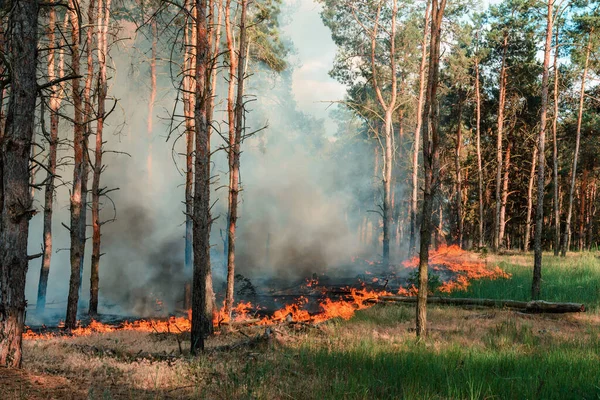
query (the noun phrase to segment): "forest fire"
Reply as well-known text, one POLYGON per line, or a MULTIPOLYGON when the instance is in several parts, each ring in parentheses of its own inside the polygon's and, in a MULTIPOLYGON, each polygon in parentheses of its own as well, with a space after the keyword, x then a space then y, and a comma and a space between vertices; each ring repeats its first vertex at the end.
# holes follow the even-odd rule
MULTIPOLYGON (((328 286, 319 282, 317 275, 305 280, 302 289, 310 291, 303 295, 298 295, 293 300, 270 312, 260 305, 247 301, 241 301, 232 309, 231 317, 226 313, 224 305, 213 314, 213 323, 216 329, 231 324, 254 325, 271 325, 283 323, 321 323, 334 318, 349 319, 359 310, 373 306, 380 297, 397 295, 404 296, 414 296, 418 293, 416 287, 408 281, 405 285, 392 289, 387 287, 388 277, 378 277, 376 273, 366 270, 363 276, 368 279, 357 279, 361 288, 328 286), (371 287, 384 281, 385 286, 371 287), (312 293, 319 293, 317 300, 312 293)), ((448 293, 467 289, 472 280, 507 278, 511 276, 498 267, 488 267, 484 261, 455 246, 444 246, 431 253, 430 262, 433 271, 441 277, 441 285, 436 289, 440 292, 448 293)), ((93 320, 85 326, 78 326, 69 333, 73 336, 83 336, 99 333, 118 331, 129 331, 167 333, 179 333, 189 331, 191 327, 191 314, 188 310, 188 316, 174 316, 164 319, 155 318, 126 321, 116 324, 93 320)), ((62 333, 63 329, 49 331, 42 328, 38 333, 28 329, 24 335, 24 339, 48 339, 62 333)), ((414 269, 418 264, 418 257, 403 262, 403 266, 408 269, 414 269)))

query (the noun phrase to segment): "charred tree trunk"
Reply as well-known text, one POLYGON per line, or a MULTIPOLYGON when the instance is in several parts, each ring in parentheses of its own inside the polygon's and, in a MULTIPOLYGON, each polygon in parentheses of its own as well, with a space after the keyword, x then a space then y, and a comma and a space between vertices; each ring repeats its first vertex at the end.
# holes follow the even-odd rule
POLYGON ((410 235, 409 254, 413 254, 416 246, 416 239, 418 204, 418 162, 420 146, 422 123, 423 116, 422 113, 425 90, 426 71, 427 59, 427 41, 430 9, 429 2, 427 2, 425 15, 423 36, 421 44, 421 60, 419 72, 419 89, 416 116, 416 124, 415 128, 412 161, 412 188, 410 214, 410 235))
POLYGON ((194 117, 195 121, 195 172, 194 181, 193 234, 194 270, 193 279, 192 300, 191 353, 195 354, 204 350, 204 337, 212 333, 212 295, 210 255, 210 227, 212 222, 210 211, 210 139, 208 130, 207 109, 208 100, 207 95, 207 83, 211 72, 206 70, 209 63, 209 53, 207 31, 207 5, 206 0, 196 0, 196 40, 194 44, 196 48, 195 77, 196 83, 194 117))
POLYGON ((422 128, 423 146, 424 172, 425 180, 420 243, 419 266, 418 270, 419 282, 416 317, 416 335, 420 337, 426 334, 427 315, 426 310, 428 286, 428 268, 429 248, 431 240, 432 226, 433 203, 439 179, 439 134, 438 129, 439 121, 437 93, 439 71, 441 27, 446 0, 431 0, 431 13, 432 17, 431 28, 429 66, 427 86, 423 116, 424 123, 422 128))
MULTIPOLYGON (((81 261, 84 250, 84 244, 81 238, 80 229, 83 197, 82 188, 84 165, 84 143, 83 104, 80 89, 80 79, 75 77, 72 81, 72 98, 74 110, 74 138, 73 142, 74 152, 74 161, 72 191, 70 201, 71 205, 70 232, 71 243, 70 250, 70 260, 71 268, 65 325, 65 329, 75 329, 77 321, 77 312, 79 301, 79 294, 81 282, 81 261)), ((69 12, 71 28, 71 67, 74 75, 80 75, 80 29, 77 8, 73 0, 70 2, 71 8, 69 12)))
POLYGON ((102 160, 103 152, 103 132, 105 117, 105 103, 107 95, 107 68, 106 63, 108 52, 108 38, 107 36, 110 17, 111 0, 106 0, 104 4, 102 0, 98 0, 98 14, 97 18, 98 24, 97 31, 98 49, 97 54, 99 67, 98 78, 98 102, 94 168, 93 172, 92 193, 92 226, 93 230, 92 239, 91 277, 90 298, 90 306, 89 313, 93 315, 97 314, 99 283, 99 269, 101 253, 101 229, 102 223, 100 220, 100 197, 102 193, 100 186, 101 175, 103 168, 102 160))
POLYGON ((508 32, 505 31, 504 35, 502 63, 500 72, 499 91, 499 105, 497 123, 497 139, 496 152, 497 158, 496 185, 496 203, 494 231, 494 251, 498 252, 500 245, 501 207, 502 201, 501 197, 502 175, 502 166, 503 162, 502 157, 502 146, 504 119, 504 114, 506 94, 506 58, 508 43, 508 32))
POLYGON ((552 36, 553 12, 554 0, 548 0, 547 23, 546 38, 544 56, 542 82, 542 98, 540 122, 540 129, 538 147, 538 169, 536 219, 534 243, 534 267, 532 285, 532 300, 540 299, 542 260, 543 213, 544 209, 543 205, 544 195, 545 171, 545 142, 547 118, 549 67, 551 47, 552 47, 552 36))
POLYGON ((11 86, 5 130, 0 142, 0 201, 0 281, 0 366, 17 368, 21 366, 22 352, 21 348, 26 306, 25 293, 25 281, 28 264, 27 249, 29 220, 35 212, 32 208, 32 201, 29 185, 29 159, 34 131, 34 116, 37 91, 36 72, 37 54, 38 2, 33 0, 16 0, 12 2, 9 18, 10 43, 8 55, 11 61, 10 76, 11 86))
POLYGON ((588 72, 591 47, 591 41, 592 35, 590 31, 587 45, 585 63, 581 81, 578 118, 577 121, 576 142, 571 173, 571 179, 569 195, 569 202, 567 212, 566 223, 561 252, 561 256, 565 256, 568 249, 571 238, 571 222, 573 210, 573 203, 576 181, 577 168, 580 145, 582 120, 583 114, 585 94, 585 85, 588 72))

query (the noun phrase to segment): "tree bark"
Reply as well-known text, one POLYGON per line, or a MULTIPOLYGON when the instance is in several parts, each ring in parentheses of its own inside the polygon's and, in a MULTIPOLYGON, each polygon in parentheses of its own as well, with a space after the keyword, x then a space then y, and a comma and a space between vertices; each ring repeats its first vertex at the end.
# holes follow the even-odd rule
POLYGON ((503 248, 507 248, 506 243, 504 243, 506 223, 506 209, 509 192, 508 190, 509 186, 510 159, 511 159, 512 142, 509 141, 506 148, 504 164, 504 174, 502 183, 501 206, 500 213, 499 246, 503 248))
MULTIPOLYGON (((480 81, 479 58, 475 58, 475 84, 476 106, 476 146, 477 156, 478 178, 478 193, 479 215, 478 227, 479 231, 479 235, 478 244, 481 249, 484 244, 484 196, 483 173, 481 147, 481 104, 480 81)), ((479 30, 477 33, 477 40, 479 40, 479 30)))
POLYGON ((29 160, 34 129, 34 116, 37 91, 36 71, 37 57, 38 1, 33 0, 14 0, 11 5, 11 11, 9 15, 10 43, 8 55, 11 61, 10 76, 11 86, 5 130, 0 142, 0 201, 0 289, 0 367, 21 368, 22 349, 21 348, 26 306, 25 293, 25 281, 28 264, 27 249, 29 220, 35 212, 32 208, 32 201, 29 185, 29 160))
POLYGON ((543 208, 545 175, 545 142, 547 118, 549 67, 551 47, 552 47, 552 36, 553 12, 554 0, 548 0, 546 39, 544 55, 542 82, 542 97, 540 121, 540 129, 538 147, 538 163, 536 219, 534 243, 534 267, 532 285, 532 299, 536 300, 540 298, 542 270, 542 246, 543 224, 543 208))
POLYGON ((212 298, 210 257, 210 227, 212 222, 210 212, 210 139, 208 130, 207 109, 208 100, 207 95, 207 81, 211 73, 207 69, 210 51, 208 45, 207 29, 206 0, 196 0, 196 53, 195 74, 196 82, 194 115, 195 119, 195 173, 194 180, 193 231, 194 271, 193 278, 192 301, 191 353, 195 354, 204 350, 204 337, 212 333, 212 298))
POLYGON ((107 70, 108 40, 107 36, 110 19, 111 4, 111 0, 105 0, 104 5, 102 0, 98 0, 97 32, 98 48, 97 55, 99 67, 98 78, 98 102, 94 168, 93 172, 92 193, 92 229, 93 227, 92 242, 91 278, 90 297, 90 306, 89 313, 93 315, 97 314, 99 285, 99 269, 101 253, 101 229, 102 223, 100 220, 100 198, 102 194, 102 190, 100 186, 101 175, 103 168, 102 160, 103 152, 103 132, 105 117, 105 102, 107 95, 107 70))
POLYGON ((417 217, 418 199, 418 162, 420 147, 420 137, 423 117, 422 113, 425 90, 426 71, 427 59, 427 40, 430 15, 430 6, 428 1, 426 7, 424 22, 424 27, 423 36, 421 44, 421 60, 419 72, 419 89, 416 114, 416 124, 415 128, 412 161, 412 188, 410 214, 410 233, 409 254, 413 254, 415 250, 416 244, 417 217))
POLYGON ((428 268, 429 248, 431 240, 433 204, 439 178, 439 134, 438 129, 439 121, 437 93, 439 69, 441 27, 446 0, 431 0, 431 28, 429 66, 427 86, 423 116, 424 123, 422 128, 423 146, 424 172, 425 179, 421 229, 420 234, 420 247, 418 275, 419 279, 419 288, 417 300, 416 325, 416 335, 420 337, 426 334, 427 315, 426 310, 428 286, 428 268))
MULTIPOLYGON (((70 260, 71 268, 65 325, 65 329, 75 329, 77 322, 77 313, 81 280, 81 261, 84 250, 84 244, 81 238, 80 229, 83 197, 82 188, 84 164, 84 133, 82 101, 80 90, 80 79, 76 78, 72 80, 72 98, 74 110, 74 138, 73 142, 74 154, 73 183, 70 201, 71 205, 70 232, 71 245, 70 250, 70 260)), ((76 4, 71 0, 69 14, 71 29, 71 67, 74 75, 80 75, 80 27, 76 4)))
POLYGON ((227 281, 225 309, 230 316, 234 300, 235 254, 237 211, 238 204, 240 168, 240 148, 244 125, 244 107, 243 100, 245 72, 244 68, 246 60, 247 34, 246 22, 247 16, 248 0, 241 0, 241 10, 239 30, 239 51, 236 57, 233 41, 233 32, 229 15, 230 0, 228 0, 226 20, 227 28, 227 39, 230 55, 230 69, 228 103, 229 127, 229 143, 228 150, 229 172, 230 177, 229 186, 228 221, 227 281), (234 109, 233 84, 237 74, 237 95, 234 109))
POLYGON ((534 146, 532 158, 531 167, 528 185, 527 198, 527 202, 526 223, 525 228, 524 251, 529 251, 530 247, 531 223, 532 219, 533 201, 533 194, 535 178, 536 166, 537 162, 538 152, 537 146, 534 146))
POLYGON ((461 158, 462 142, 462 117, 463 103, 462 98, 459 101, 458 120, 458 124, 456 140, 455 155, 456 181, 456 193, 457 221, 458 244, 461 249, 463 246, 463 201, 462 190, 463 192, 462 183, 461 158))
POLYGON ((504 113, 506 93, 506 58, 508 43, 508 32, 505 30, 504 35, 502 61, 500 73, 499 90, 499 103, 497 123, 497 141, 496 150, 497 158, 496 185, 496 206, 494 232, 494 251, 498 251, 501 244, 500 241, 500 229, 501 223, 500 219, 502 199, 501 198, 502 172, 502 166, 503 162, 502 157, 502 146, 504 119, 504 113))
MULTIPOLYGON (((53 206, 57 160, 58 132, 59 118, 58 111, 62 98, 62 84, 59 90, 55 91, 50 97, 49 101, 50 117, 50 129, 49 136, 46 138, 49 146, 48 149, 47 172, 44 201, 43 238, 43 253, 38 288, 36 307, 37 313, 43 313, 45 310, 47 287, 52 255, 52 226, 53 206)), ((60 78, 64 77, 64 57, 60 56, 57 64, 56 59, 56 52, 54 48, 56 41, 55 31, 56 27, 56 12, 54 7, 51 7, 48 12, 48 24, 47 33, 49 45, 47 68, 49 82, 57 78, 57 71, 60 78)), ((42 119, 41 124, 45 123, 42 119)))
POLYGON ((561 222, 560 215, 558 169, 558 152, 557 129, 559 110, 559 82, 560 72, 558 67, 559 49, 559 36, 560 30, 557 24, 555 36, 555 48, 553 65, 554 69, 554 105, 553 103, 554 109, 552 125, 553 143, 553 208, 555 225, 554 228, 554 255, 558 257, 560 250, 560 228, 561 222))
POLYGON ((565 256, 568 249, 571 238, 571 223, 573 208, 573 203, 576 181, 577 168, 580 145, 582 120, 583 114, 585 94, 585 85, 588 72, 591 47, 591 41, 592 35, 590 31, 588 38, 588 41, 586 49, 586 55, 584 68, 581 81, 578 117, 577 121, 576 142, 571 173, 571 181, 569 195, 569 201, 565 228, 561 252, 561 256, 565 256))

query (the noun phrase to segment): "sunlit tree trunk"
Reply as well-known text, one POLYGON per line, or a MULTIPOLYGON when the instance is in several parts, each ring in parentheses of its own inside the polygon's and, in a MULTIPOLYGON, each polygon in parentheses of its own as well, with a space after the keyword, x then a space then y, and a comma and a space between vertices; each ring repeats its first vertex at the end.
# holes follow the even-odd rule
POLYGON ((455 156, 456 180, 456 198, 457 216, 458 244, 461 249, 463 246, 463 210, 462 181, 461 160, 462 140, 462 117, 463 103, 461 98, 459 101, 458 124, 456 139, 455 156))
MULTIPOLYGON (((46 138, 48 143, 48 158, 46 167, 47 172, 44 201, 43 238, 43 251, 37 295, 36 310, 39 313, 43 313, 45 309, 48 279, 50 270, 53 244, 52 229, 53 206, 57 160, 58 134, 59 116, 58 111, 63 95, 61 86, 51 94, 49 101, 50 117, 50 127, 49 136, 46 138)), ((54 49, 56 42, 56 37, 55 33, 56 25, 56 12, 54 7, 51 7, 48 12, 48 21, 47 34, 50 47, 48 51, 48 59, 47 63, 48 79, 50 81, 64 76, 64 56, 62 52, 59 56, 58 64, 56 61, 56 49, 54 49)), ((62 39, 60 48, 65 44, 62 39)))
POLYGON ((105 0, 104 5, 102 0, 98 0, 97 33, 98 48, 97 55, 99 67, 98 78, 98 103, 96 132, 95 155, 92 188, 92 226, 93 230, 92 239, 92 256, 91 269, 92 279, 90 293, 90 314, 96 314, 98 305, 99 277, 99 269, 101 253, 101 230, 102 222, 100 219, 100 198, 103 194, 103 190, 100 186, 101 175, 103 168, 102 160, 103 152, 103 131, 105 119, 105 103, 107 95, 107 68, 108 44, 108 28, 110 20, 111 0, 105 0))
POLYGON ((427 2, 424 20, 424 26, 423 35, 421 43, 421 60, 419 72, 419 89, 416 114, 416 124, 415 128, 412 161, 412 188, 410 214, 410 234, 409 253, 414 254, 416 243, 418 196, 418 162, 420 147, 422 123, 423 116, 422 113, 425 89, 427 58, 427 38, 429 29, 429 19, 430 9, 429 2, 427 2))
POLYGON ((38 2, 33 0, 14 0, 11 4, 9 19, 10 30, 8 52, 11 62, 9 74, 11 85, 5 130, 0 141, 0 238, 0 367, 10 367, 17 368, 21 366, 22 352, 21 348, 26 306, 25 291, 25 281, 28 263, 27 250, 29 220, 34 213, 29 185, 29 158, 34 130, 34 115, 37 91, 36 70, 37 58, 38 2))
POLYGON ((431 241, 433 204, 439 177, 439 134, 438 130, 439 120, 439 113, 437 93, 439 74, 441 27, 446 0, 431 0, 431 29, 429 67, 427 85, 423 115, 424 124, 422 128, 423 146, 424 174, 425 179, 420 240, 419 267, 418 271, 419 281, 417 301, 416 324, 416 335, 420 337, 426 335, 427 316, 428 272, 429 246, 431 241))
POLYGON ((553 12, 554 0, 548 0, 546 37, 544 55, 542 82, 542 97, 540 121, 540 129, 538 145, 538 166, 537 189, 536 221, 534 243, 534 267, 532 285, 532 299, 539 299, 541 286, 542 256, 543 215, 544 207, 543 208, 545 175, 545 142, 547 118, 548 93, 549 87, 549 70, 550 56, 552 44, 552 36, 553 12))
POLYGON ((506 224, 506 209, 509 192, 510 165, 512 145, 512 142, 509 141, 506 148, 504 164, 504 174, 502 182, 501 202, 500 217, 499 242, 500 247, 507 248, 506 243, 504 243, 506 224))
POLYGON ((476 147, 477 157, 478 179, 478 193, 479 215, 478 227, 479 233, 478 244, 480 248, 484 246, 484 195, 483 172, 481 146, 481 103, 480 82, 479 59, 475 57, 475 84, 476 106, 476 147))
MULTIPOLYGON (((71 205, 70 234, 71 241, 70 252, 70 260, 71 268, 65 325, 65 329, 75 329, 77 322, 77 313, 81 280, 81 261, 84 250, 84 244, 81 238, 80 229, 83 198, 82 186, 84 167, 84 142, 83 105, 80 89, 80 79, 76 78, 72 80, 72 97, 74 112, 73 122, 74 126, 74 138, 73 142, 74 154, 73 182, 70 201, 71 205)), ((69 10, 71 29, 71 67, 74 75, 80 75, 80 33, 79 18, 76 5, 73 0, 70 2, 71 10, 69 10)))
POLYGON ((554 71, 554 105, 554 110, 552 124, 553 146, 553 208, 555 225, 554 228, 554 255, 558 257, 560 250, 560 227, 561 223, 560 214, 559 189, 558 172, 558 153, 557 130, 559 111, 559 86, 560 72, 558 67, 559 49, 559 36, 560 30, 557 24, 555 36, 555 48, 553 65, 554 71))
POLYGON ((572 167, 571 172, 571 181, 569 195, 569 200, 564 234, 561 252, 561 256, 565 257, 569 246, 571 238, 571 221, 573 210, 573 203, 576 181, 577 168, 580 145, 582 120, 583 114, 585 94, 585 86, 588 72, 591 47, 591 40, 592 36, 590 32, 588 39, 586 50, 585 63, 581 80, 581 84, 578 115, 577 122, 576 141, 572 167))
POLYGON ((500 73, 499 88, 499 103, 497 123, 497 135, 496 156, 497 160, 496 183, 496 203, 494 231, 494 251, 498 251, 500 245, 501 207, 502 201, 501 197, 502 175, 502 166, 503 162, 502 157, 502 143, 503 137, 504 115, 506 92, 506 58, 508 43, 508 32, 505 31, 504 36, 502 61, 500 73))

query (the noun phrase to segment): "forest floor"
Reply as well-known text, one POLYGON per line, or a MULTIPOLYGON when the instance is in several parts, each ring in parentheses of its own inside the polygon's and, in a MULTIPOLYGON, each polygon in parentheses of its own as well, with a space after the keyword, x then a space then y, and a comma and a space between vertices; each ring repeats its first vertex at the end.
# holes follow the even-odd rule
MULTIPOLYGON (((222 332, 209 340, 207 353, 196 358, 188 356, 189 338, 186 333, 171 334, 119 331, 82 337, 29 340, 24 341, 24 371, 0 369, 0 399, 151 399, 174 398, 239 399, 368 399, 379 398, 440 399, 600 399, 600 260, 593 253, 562 258, 545 257, 543 291, 544 300, 582 302, 589 308, 587 313, 563 315, 532 315, 506 310, 430 306, 428 315, 429 331, 427 338, 417 342, 414 332, 414 306, 383 304, 358 312, 349 321, 331 320, 317 326, 290 324, 269 328, 253 326, 222 332)), ((511 279, 473 282, 467 291, 452 294, 456 296, 527 300, 530 290, 532 255, 508 254, 488 257, 488 262, 496 263, 512 275, 511 279)))

